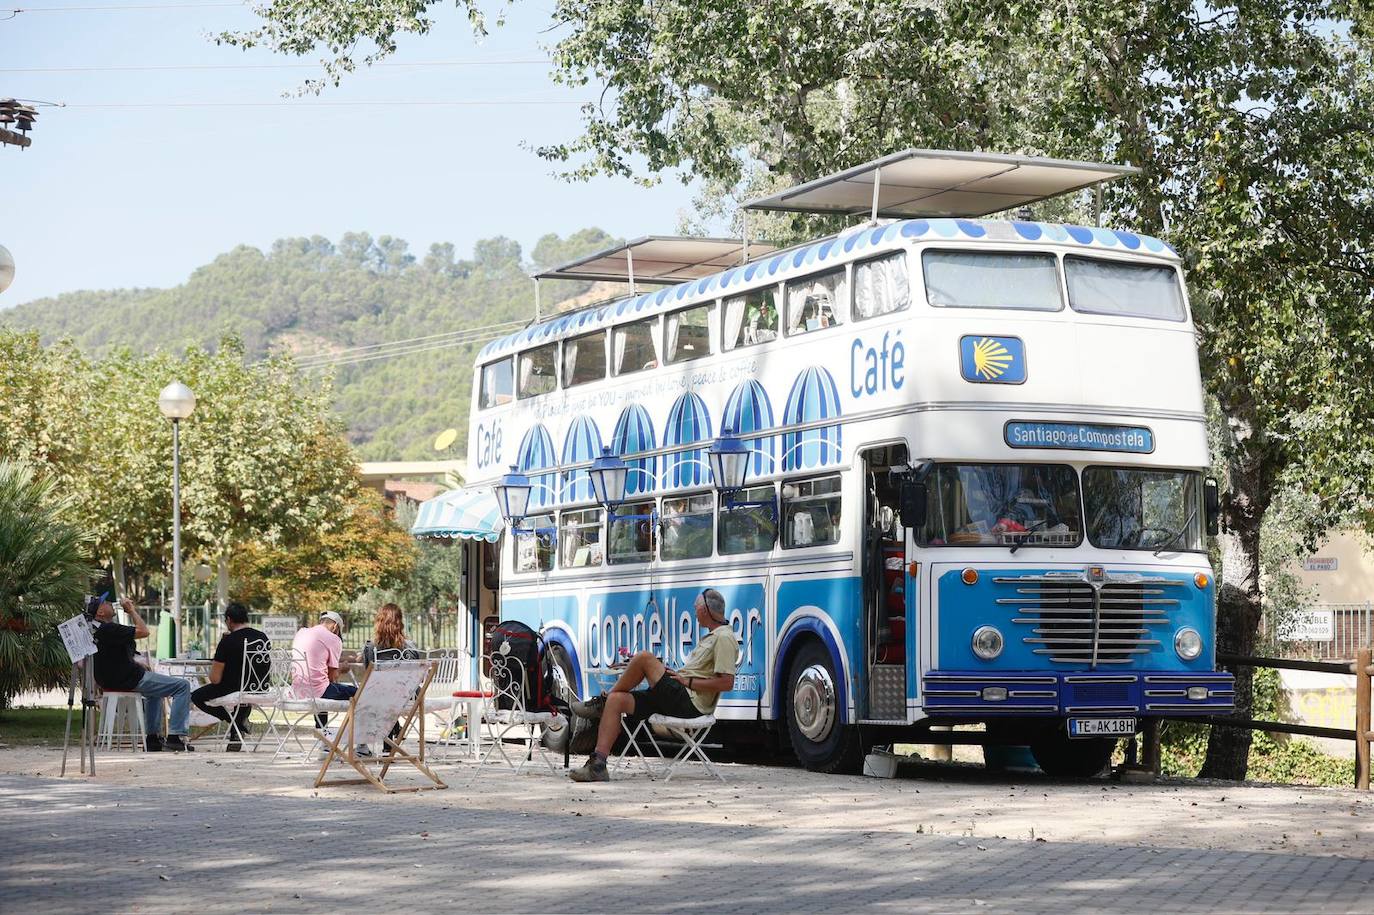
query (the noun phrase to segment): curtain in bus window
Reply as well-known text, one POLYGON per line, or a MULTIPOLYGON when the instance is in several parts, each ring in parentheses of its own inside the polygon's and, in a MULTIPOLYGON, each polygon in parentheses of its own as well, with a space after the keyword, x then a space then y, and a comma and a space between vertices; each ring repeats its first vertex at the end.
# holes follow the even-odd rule
POLYGON ((1059 283, 1054 256, 1049 254, 1023 254, 928 250, 923 255, 926 292, 931 305, 941 307, 997 308, 1057 311, 1061 306, 1059 283))
POLYGON ((1080 312, 1173 320, 1183 320, 1185 316, 1179 280, 1176 271, 1170 266, 1142 264, 1069 256, 1065 260, 1065 269, 1071 307, 1080 312))
POLYGON ((666 362, 670 364, 677 361, 676 357, 678 349, 678 344, 682 312, 669 315, 666 322, 666 362))
POLYGON ((563 374, 565 381, 565 386, 576 384, 576 371, 578 348, 578 340, 566 340, 563 345, 563 353, 564 357, 563 374))
POLYGON ((844 271, 840 269, 787 284, 788 322, 788 335, 810 332, 840 323, 838 309, 845 293, 844 271))
POLYGON ((860 264, 855 268, 854 287, 854 310, 856 319, 869 318, 905 310, 909 307, 910 289, 905 251, 881 259, 860 264))
POLYGON ((656 367, 658 363, 653 331, 656 323, 653 319, 614 328, 615 372, 620 375, 656 367))
POLYGON ((724 344, 726 349, 766 342, 776 339, 778 332, 777 286, 769 286, 725 299, 723 312, 724 344))
POLYGON ((744 336, 744 321, 746 300, 746 296, 735 296, 725 300, 723 310, 723 331, 724 349, 729 350, 753 341, 745 341, 744 336))

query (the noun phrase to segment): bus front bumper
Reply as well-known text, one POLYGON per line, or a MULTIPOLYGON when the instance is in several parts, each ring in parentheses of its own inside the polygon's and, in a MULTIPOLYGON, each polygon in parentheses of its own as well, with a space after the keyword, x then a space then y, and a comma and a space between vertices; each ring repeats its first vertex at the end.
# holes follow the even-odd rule
POLYGON ((922 701, 926 715, 964 718, 1093 715, 1179 716, 1228 714, 1234 710, 1234 677, 1224 672, 1148 671, 1116 672, 1076 671, 1012 671, 1004 672, 936 670, 922 676, 922 701))

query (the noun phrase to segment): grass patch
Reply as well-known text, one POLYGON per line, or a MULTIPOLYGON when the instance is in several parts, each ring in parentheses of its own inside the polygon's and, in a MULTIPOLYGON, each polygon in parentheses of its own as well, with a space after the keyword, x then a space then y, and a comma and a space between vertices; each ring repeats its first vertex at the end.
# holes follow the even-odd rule
MULTIPOLYGON (((58 708, 47 707, 35 708, 12 708, 0 710, 0 742, 12 745, 37 745, 61 743, 67 718, 66 706, 58 708)), ((72 719, 73 739, 80 739, 80 710, 78 705, 72 719)))

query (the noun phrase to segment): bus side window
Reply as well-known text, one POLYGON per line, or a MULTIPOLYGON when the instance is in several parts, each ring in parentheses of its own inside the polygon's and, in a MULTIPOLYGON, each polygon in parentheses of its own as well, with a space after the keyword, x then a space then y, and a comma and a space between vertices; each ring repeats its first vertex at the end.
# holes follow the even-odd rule
POLYGON ((785 549, 831 544, 839 541, 841 529, 841 479, 839 474, 817 479, 782 483, 782 544, 785 549))
POLYGON ((777 515, 776 494, 772 484, 745 489, 739 493, 732 507, 722 506, 719 516, 719 548, 722 555, 767 551, 771 550, 777 538, 777 515))
POLYGON ((563 344, 563 382, 565 388, 601 380, 607 376, 605 332, 597 332, 566 340, 563 344))
POLYGON ((512 358, 508 357, 483 366, 481 373, 479 400, 479 409, 485 409, 509 403, 513 398, 513 367, 512 358))
POLYGON ((657 519, 654 501, 621 504, 609 517, 609 549, 608 564, 647 562, 653 560, 655 552, 657 519))
POLYGON ((514 535, 514 568, 515 572, 548 571, 552 569, 556 531, 553 515, 544 514, 530 517, 525 520, 522 530, 514 535))
POLYGON ((727 351, 740 347, 768 342, 776 339, 778 335, 778 310, 779 286, 773 285, 724 299, 722 313, 723 348, 727 351))
POLYGON ((658 319, 655 317, 613 328, 612 336, 612 362, 614 375, 622 375, 654 368, 659 364, 654 332, 658 319))
POLYGON ((837 303, 842 302, 846 294, 845 271, 840 269, 800 279, 787 284, 787 332, 789 336, 818 330, 841 323, 837 310, 837 303))
POLYGON ((709 493, 676 497, 665 497, 663 502, 661 544, 661 558, 665 560, 677 560, 709 557, 712 553, 712 533, 714 525, 714 497, 709 493))
POLYGON ((906 310, 910 305, 911 294, 906 252, 902 251, 888 256, 860 263, 855 267, 853 284, 854 290, 853 314, 855 321, 906 310))
POLYGON ((537 396, 551 392, 557 387, 557 344, 550 344, 521 353, 519 357, 519 376, 518 393, 521 398, 537 396))
POLYGON ((561 568, 576 568, 603 565, 601 509, 586 509, 563 512, 559 535, 561 568))
POLYGON ((710 334, 709 329, 711 304, 703 305, 681 310, 668 315, 665 324, 665 360, 667 364, 674 364, 710 356, 710 334))

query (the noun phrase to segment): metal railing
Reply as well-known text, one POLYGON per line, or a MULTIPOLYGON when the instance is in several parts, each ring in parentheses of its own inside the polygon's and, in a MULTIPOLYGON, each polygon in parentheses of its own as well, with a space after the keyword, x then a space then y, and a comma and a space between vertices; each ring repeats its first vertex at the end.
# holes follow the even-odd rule
MULTIPOLYGON (((1285 655, 1312 660, 1334 660, 1353 661, 1359 649, 1374 643, 1374 601, 1361 603, 1338 603, 1314 605, 1309 612, 1320 614, 1331 613, 1331 638, 1315 640, 1288 640, 1275 636, 1285 655)), ((1269 630, 1274 633, 1275 627, 1270 623, 1269 630)))
POLYGON ((1355 728, 1350 730, 1298 724, 1257 720, 1232 716, 1195 717, 1187 720, 1215 725, 1282 733, 1356 741, 1355 788, 1366 791, 1370 789, 1371 743, 1374 739, 1374 733, 1371 729, 1371 678, 1374 674, 1374 651, 1366 646, 1355 650, 1355 661, 1340 662, 1252 657, 1219 654, 1217 660, 1220 665, 1311 671, 1350 675, 1356 678, 1355 701, 1355 728))

